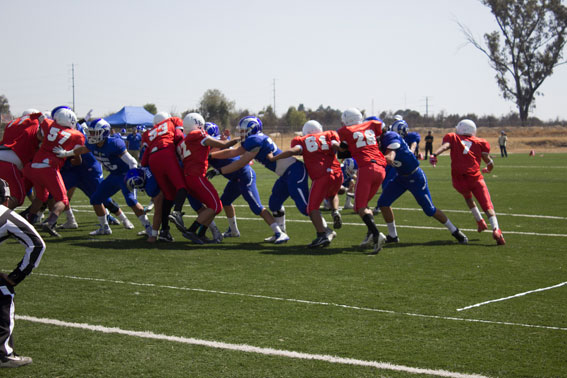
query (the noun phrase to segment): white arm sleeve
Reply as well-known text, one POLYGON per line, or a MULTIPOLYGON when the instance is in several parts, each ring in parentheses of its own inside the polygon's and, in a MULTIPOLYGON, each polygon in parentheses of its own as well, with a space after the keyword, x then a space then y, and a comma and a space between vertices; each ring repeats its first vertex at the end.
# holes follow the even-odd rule
POLYGON ((130 169, 135 168, 137 168, 137 162, 126 150, 120 157, 128 165, 130 169))

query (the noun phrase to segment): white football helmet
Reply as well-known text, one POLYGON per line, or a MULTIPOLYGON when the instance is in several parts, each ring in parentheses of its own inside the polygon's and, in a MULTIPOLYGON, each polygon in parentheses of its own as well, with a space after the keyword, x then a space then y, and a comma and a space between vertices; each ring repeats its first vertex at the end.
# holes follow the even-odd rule
POLYGON ((362 114, 358 109, 354 108, 349 108, 342 113, 341 119, 342 123, 344 126, 348 126, 360 124, 363 122, 363 118, 362 114))
POLYGON ((40 111, 32 108, 24 110, 21 117, 24 117, 28 115, 36 113, 40 113, 40 111))
POLYGON ((187 134, 192 131, 199 129, 204 129, 205 121, 203 117, 198 113, 189 113, 184 117, 183 121, 183 125, 184 133, 187 134))
POLYGON ((456 127, 456 132, 458 135, 462 135, 475 136, 476 134, 476 127, 475 123, 471 120, 467 119, 464 119, 459 122, 456 127))
POLYGON ((398 114, 394 116, 394 120, 396 121, 400 121, 403 120, 403 116, 398 114))
POLYGON ((52 118, 58 125, 71 128, 75 128, 77 123, 77 118, 75 114, 69 107, 65 106, 60 106, 52 110, 51 114, 52 118))
POLYGON ((153 120, 153 124, 156 125, 164 121, 169 118, 171 118, 170 114, 165 112, 159 112, 154 116, 153 120))
POLYGON ((305 136, 309 134, 313 134, 322 132, 323 131, 323 127, 322 126, 318 121, 314 120, 308 120, 304 125, 302 130, 303 136, 305 136))

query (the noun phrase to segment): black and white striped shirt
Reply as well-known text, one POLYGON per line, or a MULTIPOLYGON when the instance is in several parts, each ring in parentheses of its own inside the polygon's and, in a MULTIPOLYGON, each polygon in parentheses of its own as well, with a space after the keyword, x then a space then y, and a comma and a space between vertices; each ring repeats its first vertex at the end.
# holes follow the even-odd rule
POLYGON ((38 266, 42 257, 46 247, 45 243, 33 226, 17 213, 0 204, 0 243, 12 236, 25 246, 25 254, 23 258, 18 264, 15 270, 7 276, 17 285, 22 281, 25 277, 29 275, 34 268, 38 266))

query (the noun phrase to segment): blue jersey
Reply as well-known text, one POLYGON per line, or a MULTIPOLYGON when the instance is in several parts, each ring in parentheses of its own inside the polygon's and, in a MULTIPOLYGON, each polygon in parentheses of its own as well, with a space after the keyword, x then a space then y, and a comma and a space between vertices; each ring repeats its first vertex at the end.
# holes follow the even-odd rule
MULTIPOLYGON (((421 138, 419 133, 415 132, 409 132, 404 138, 404 139, 408 146, 411 146, 414 142, 418 145, 417 146, 419 145, 421 138)), ((415 147, 417 152, 417 148, 419 147, 415 147)))
POLYGON ((142 136, 138 133, 134 134, 129 134, 126 139, 128 142, 128 149, 131 150, 140 150, 141 140, 142 136))
POLYGON ((107 139, 101 148, 95 144, 86 143, 85 146, 92 151, 97 160, 112 174, 119 175, 125 175, 129 168, 128 164, 122 160, 120 156, 126 151, 126 146, 124 141, 119 137, 114 137, 112 136, 107 139))
MULTIPOLYGON (((223 159, 210 159, 209 164, 214 168, 220 171, 221 168, 231 163, 240 159, 240 157, 233 157, 235 158, 223 159)), ((237 171, 227 174, 223 174, 224 177, 230 180, 236 180, 246 171, 252 169, 248 164, 237 171)))
POLYGON ((251 151, 257 148, 260 149, 258 153, 255 158, 258 161, 271 171, 276 171, 276 162, 271 162, 267 157, 268 154, 271 153, 275 156, 282 152, 269 136, 262 133, 252 135, 248 136, 242 143, 242 147, 247 151, 251 151))
POLYGON ((393 166, 396 170, 398 174, 404 175, 408 175, 415 171, 420 164, 415 155, 411 152, 407 143, 401 136, 394 132, 390 131, 382 135, 381 140, 381 148, 385 154, 387 149, 395 151, 396 155, 393 164, 393 166))

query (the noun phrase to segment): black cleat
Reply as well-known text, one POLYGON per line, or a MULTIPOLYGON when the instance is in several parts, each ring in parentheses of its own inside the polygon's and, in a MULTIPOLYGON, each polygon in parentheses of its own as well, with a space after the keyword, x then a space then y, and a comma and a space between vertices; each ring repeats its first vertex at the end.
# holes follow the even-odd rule
POLYGON ((399 237, 397 236, 393 237, 389 235, 387 235, 386 238, 386 244, 391 243, 398 243, 399 241, 399 237))
POLYGON ((342 220, 341 215, 338 211, 334 211, 332 215, 333 219, 333 228, 336 229, 340 229, 342 226, 342 220))
POLYGON ((308 248, 312 248, 325 247, 329 245, 331 241, 329 239, 326 235, 322 236, 319 236, 311 242, 312 243, 308 245, 308 248))
POLYGON ((463 233, 457 228, 455 232, 452 233, 452 236, 456 238, 458 240, 459 244, 468 244, 468 240, 467 236, 463 233))
POLYGON ((204 242, 196 233, 186 230, 183 232, 183 236, 188 239, 192 241, 193 243, 202 245, 204 242))
POLYGON ((174 239, 169 231, 170 230, 161 230, 159 233, 158 237, 158 241, 171 242, 175 241, 174 240, 174 239))
POLYGON ((50 226, 48 223, 44 223, 43 225, 42 223, 42 230, 55 237, 60 238, 61 236, 55 229, 55 224, 54 226, 50 226))

